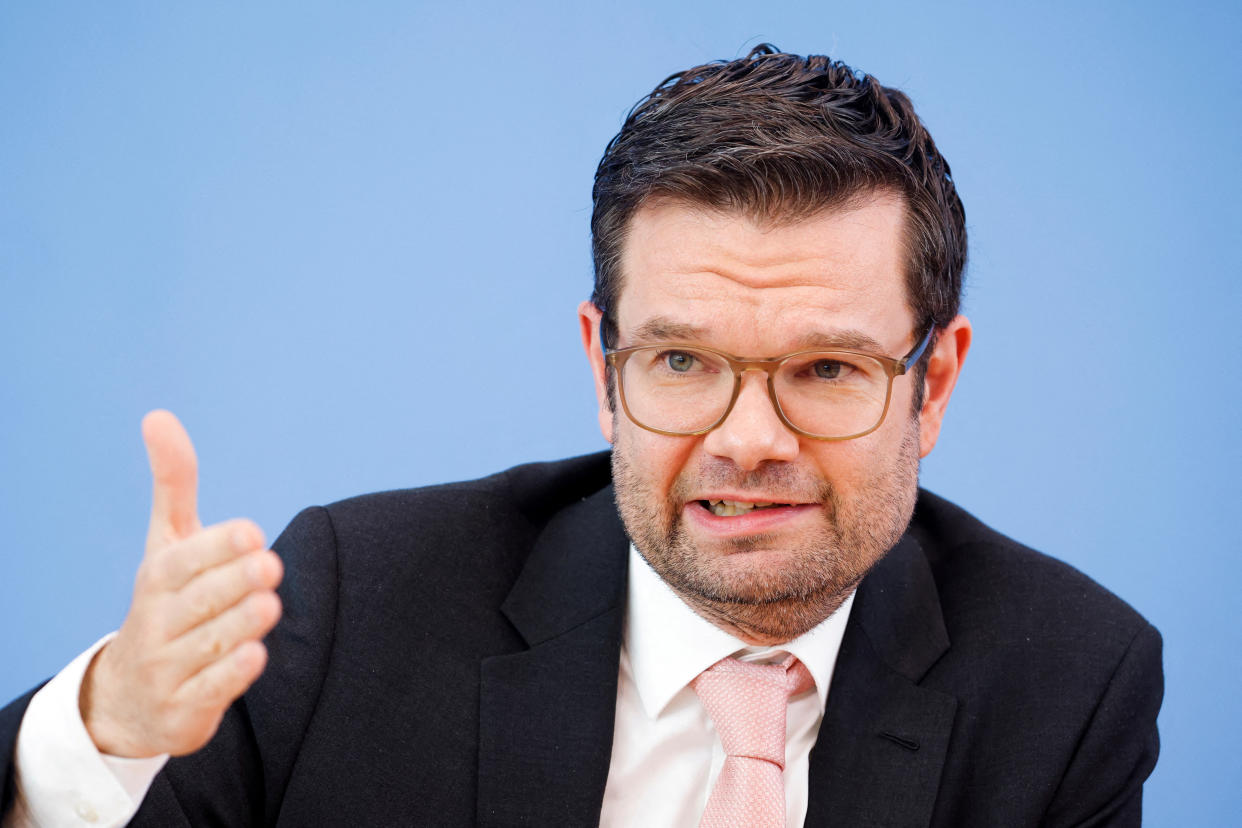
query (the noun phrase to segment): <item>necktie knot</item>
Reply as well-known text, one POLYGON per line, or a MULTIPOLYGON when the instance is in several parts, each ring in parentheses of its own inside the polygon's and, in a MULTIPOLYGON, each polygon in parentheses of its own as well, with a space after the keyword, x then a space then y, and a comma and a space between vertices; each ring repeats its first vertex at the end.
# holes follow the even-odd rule
POLYGON ((791 655, 782 662, 767 664, 741 661, 732 657, 722 659, 693 680, 692 684, 715 726, 727 756, 746 757, 771 762, 783 771, 785 760, 786 711, 789 699, 813 687, 814 681, 804 664, 791 655))

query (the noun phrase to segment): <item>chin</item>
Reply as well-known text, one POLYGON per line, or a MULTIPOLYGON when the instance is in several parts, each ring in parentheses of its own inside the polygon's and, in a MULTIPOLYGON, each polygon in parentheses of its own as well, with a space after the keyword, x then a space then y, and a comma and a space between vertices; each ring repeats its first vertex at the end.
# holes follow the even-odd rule
POLYGON ((752 644, 770 645, 788 642, 815 627, 835 612, 857 584, 863 573, 854 574, 834 556, 821 553, 810 560, 788 550, 761 546, 724 555, 709 555, 692 560, 668 558, 655 562, 643 552, 655 570, 696 612, 732 634, 752 644))
POLYGON ((671 544, 662 549, 657 546, 653 557, 662 559, 656 571, 678 585, 705 598, 735 604, 767 605, 791 601, 818 602, 824 595, 849 589, 857 579, 848 560, 841 554, 834 533, 827 528, 812 538, 791 539, 779 544, 777 538, 758 536, 733 539, 726 542, 695 543, 682 532, 674 531, 671 544))

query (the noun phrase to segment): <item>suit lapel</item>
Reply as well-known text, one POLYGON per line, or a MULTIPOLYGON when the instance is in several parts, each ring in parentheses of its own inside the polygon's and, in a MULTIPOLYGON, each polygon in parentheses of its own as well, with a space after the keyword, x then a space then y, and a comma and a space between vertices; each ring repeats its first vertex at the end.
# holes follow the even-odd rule
POLYGON ((932 573, 920 545, 908 533, 860 584, 837 662, 824 717, 810 761, 810 797, 806 826, 926 826, 930 821, 957 703, 955 698, 917 684, 949 646, 932 573))
POLYGON ((598 822, 611 753, 624 602, 627 539, 620 522, 609 487, 553 516, 537 541, 527 563, 502 609, 530 648, 522 652, 485 659, 481 667, 478 824, 588 825, 598 822))

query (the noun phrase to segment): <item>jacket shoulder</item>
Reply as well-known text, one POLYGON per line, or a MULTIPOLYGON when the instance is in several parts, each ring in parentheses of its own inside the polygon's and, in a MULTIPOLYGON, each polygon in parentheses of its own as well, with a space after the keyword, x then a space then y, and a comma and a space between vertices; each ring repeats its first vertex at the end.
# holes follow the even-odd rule
POLYGON ((975 613, 989 613, 1023 630, 1035 629, 1044 634, 1060 629, 1077 637, 1120 637, 1127 642, 1147 623, 1139 613, 1119 597, 1071 565, 1029 547, 993 529, 956 504, 929 492, 921 490, 910 530, 927 555, 949 620, 960 605, 975 613))
POLYGON ((523 464, 477 479, 359 495, 324 506, 334 524, 356 525, 361 523, 373 526, 394 523, 403 529, 409 521, 417 521, 420 531, 426 531, 429 524, 458 522, 463 515, 485 522, 489 511, 495 512, 496 517, 521 518, 538 525, 561 509, 605 487, 610 481, 609 452, 600 452, 561 460, 523 464))
POLYGON ((555 514, 605 487, 611 479, 607 452, 555 461, 525 464, 478 479, 360 495, 300 512, 278 542, 277 552, 287 551, 297 559, 323 559, 322 570, 335 569, 332 579, 343 589, 358 589, 372 597, 398 595, 407 588, 417 594, 432 590, 441 595, 457 590, 476 596, 485 591, 492 601, 505 594, 521 569, 537 537, 555 514))
POLYGON ((1158 755, 1157 715, 1163 692, 1160 634, 1131 606, 1075 568, 997 532, 956 505, 921 491, 911 528, 931 568, 950 645, 924 681, 959 700, 953 738, 958 747, 946 764, 936 824, 1093 824, 1104 813, 1126 822, 1141 806, 1141 788, 1158 755), (998 785, 991 769, 1006 767, 1006 783, 998 785))

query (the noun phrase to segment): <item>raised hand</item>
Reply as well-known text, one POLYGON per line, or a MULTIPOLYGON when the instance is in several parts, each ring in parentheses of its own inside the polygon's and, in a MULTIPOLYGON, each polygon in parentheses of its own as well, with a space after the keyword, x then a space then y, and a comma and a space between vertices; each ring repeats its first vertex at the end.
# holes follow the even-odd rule
POLYGON ((193 445, 179 421, 168 411, 152 411, 141 424, 154 480, 152 513, 144 557, 137 574, 131 607, 116 637, 97 653, 83 681, 80 703, 83 720, 97 747, 104 753, 125 757, 190 754, 212 738, 227 707, 257 679, 266 665, 267 654, 261 639, 277 623, 282 609, 275 591, 284 571, 280 559, 266 547, 262 531, 249 520, 233 520, 203 528, 197 516, 197 463, 193 445))

